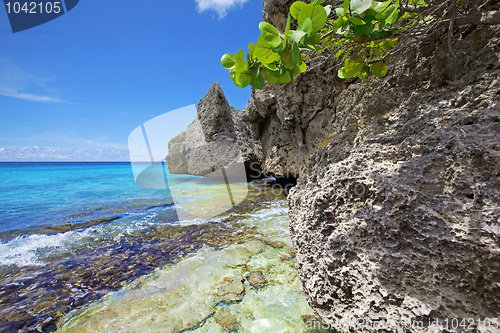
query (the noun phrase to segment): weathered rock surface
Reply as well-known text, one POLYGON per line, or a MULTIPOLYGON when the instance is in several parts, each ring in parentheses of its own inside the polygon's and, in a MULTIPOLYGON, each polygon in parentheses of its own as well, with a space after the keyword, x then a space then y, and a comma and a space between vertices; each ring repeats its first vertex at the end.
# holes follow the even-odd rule
MULTIPOLYGON (((430 319, 475 318, 497 318, 500 314, 500 157, 500 27, 465 27, 455 34, 454 48, 459 57, 452 59, 445 42, 429 42, 392 58, 388 76, 382 79, 371 77, 366 81, 343 82, 336 78, 336 69, 329 64, 315 68, 295 78, 293 82, 252 92, 253 98, 246 107, 244 117, 263 144, 264 172, 299 177, 299 182, 289 195, 292 239, 297 252, 296 265, 310 304, 326 323, 333 324, 340 319, 391 320, 401 324, 412 319, 427 326, 430 319)), ((271 6, 284 1, 267 1, 271 14, 264 15, 273 23, 281 24, 280 8, 271 6)))
POLYGON ((229 105, 220 86, 216 81, 198 105, 198 116, 187 128, 169 142, 169 153, 166 159, 170 173, 177 174, 206 175, 234 161, 244 162, 248 177, 259 174, 262 157, 261 146, 252 133, 248 124, 242 121, 242 113, 229 105))

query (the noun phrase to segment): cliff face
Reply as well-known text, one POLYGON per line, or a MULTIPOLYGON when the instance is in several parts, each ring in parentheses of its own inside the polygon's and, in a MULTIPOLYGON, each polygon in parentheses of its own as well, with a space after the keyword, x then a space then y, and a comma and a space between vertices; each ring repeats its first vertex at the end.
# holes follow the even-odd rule
MULTIPOLYGON (((457 58, 450 57, 446 44, 438 41, 422 44, 392 59, 387 78, 370 77, 367 81, 343 82, 337 78, 335 64, 326 64, 296 77, 292 83, 253 91, 244 116, 262 142, 264 172, 299 177, 298 184, 289 195, 292 240, 297 252, 296 265, 310 304, 326 323, 333 324, 341 319, 390 320, 400 323, 411 320, 420 321, 426 326, 435 319, 499 317, 500 313, 500 138, 500 27, 484 26, 459 30, 454 42, 457 58)), ((280 8, 269 1, 264 4, 273 14, 264 16, 281 23, 280 8)))
POLYGON ((229 105, 220 86, 216 81, 199 103, 197 117, 187 128, 169 142, 169 153, 166 159, 170 174, 187 174, 204 176, 235 161, 244 163, 248 176, 259 176, 262 157, 260 144, 253 135, 248 124, 242 121, 242 113, 229 105))

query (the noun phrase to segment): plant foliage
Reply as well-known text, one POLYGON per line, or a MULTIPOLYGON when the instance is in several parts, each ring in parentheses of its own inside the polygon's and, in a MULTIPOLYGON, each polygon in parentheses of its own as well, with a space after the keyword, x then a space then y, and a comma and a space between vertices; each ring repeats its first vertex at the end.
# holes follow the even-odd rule
POLYGON ((286 27, 283 34, 274 26, 263 21, 259 25, 261 35, 255 44, 250 42, 246 56, 241 48, 236 54, 224 54, 221 59, 222 66, 229 70, 230 76, 237 86, 244 87, 249 85, 260 90, 266 81, 270 84, 290 82, 294 76, 307 70, 308 57, 303 52, 314 51, 317 55, 326 52, 330 53, 327 59, 333 57, 344 64, 338 71, 339 78, 350 78, 357 77, 364 81, 370 73, 378 77, 384 77, 387 73, 387 65, 391 55, 420 40, 435 37, 447 29, 450 54, 454 56, 451 39, 455 25, 466 24, 500 24, 500 14, 498 10, 483 13, 479 10, 487 4, 488 0, 337 0, 338 6, 332 12, 332 7, 320 5, 326 0, 313 0, 308 4, 302 1, 296 1, 291 5, 286 27), (292 17, 297 21, 297 30, 290 30, 292 17), (401 37, 405 37, 405 42, 401 44, 401 37))
POLYGON ((317 51, 321 49, 318 45, 322 37, 318 31, 324 27, 327 21, 332 6, 324 7, 320 5, 325 0, 314 0, 309 4, 299 1, 293 3, 287 21, 286 30, 282 33, 270 23, 260 22, 259 27, 261 34, 256 43, 249 43, 246 55, 241 48, 236 54, 224 54, 221 59, 222 66, 229 70, 230 77, 237 86, 244 87, 249 85, 260 90, 266 81, 271 84, 290 82, 295 75, 302 73, 308 68, 305 62, 308 58, 303 52, 308 51, 317 51), (290 30, 292 16, 298 23, 298 30, 290 30))

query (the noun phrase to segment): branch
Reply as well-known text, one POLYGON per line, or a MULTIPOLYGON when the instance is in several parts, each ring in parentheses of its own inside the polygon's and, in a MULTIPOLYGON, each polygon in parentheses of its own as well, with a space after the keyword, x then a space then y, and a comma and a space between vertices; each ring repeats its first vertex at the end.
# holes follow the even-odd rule
MULTIPOLYGON (((479 24, 493 25, 500 24, 500 11, 496 10, 498 11, 479 12, 471 14, 464 16, 454 18, 455 25, 481 25, 479 24)), ((443 21, 449 21, 448 19, 443 21)))
MULTIPOLYGON (((422 7, 410 5, 403 5, 400 7, 403 12, 414 13, 423 13, 431 10, 435 8, 431 7, 422 7)), ((441 10, 440 13, 434 13, 437 15, 442 15, 443 10, 441 10)))
POLYGON ((453 49, 452 41, 454 28, 455 15, 456 11, 456 7, 454 5, 451 10, 451 17, 449 23, 448 33, 447 40, 449 51, 452 57, 456 59, 456 55, 453 49))

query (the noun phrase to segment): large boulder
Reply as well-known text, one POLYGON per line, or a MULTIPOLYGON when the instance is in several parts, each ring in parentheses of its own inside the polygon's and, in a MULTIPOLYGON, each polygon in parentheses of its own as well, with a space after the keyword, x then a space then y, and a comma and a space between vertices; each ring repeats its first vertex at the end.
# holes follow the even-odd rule
POLYGON ((247 175, 251 179, 260 175, 262 155, 260 142, 254 137, 249 125, 242 121, 242 113, 229 105, 220 85, 216 81, 200 102, 197 109, 197 117, 187 128, 169 142, 169 152, 166 158, 169 172, 173 174, 187 174, 203 176, 228 165, 232 162, 244 163, 247 175))
POLYGON ((449 56, 447 44, 429 43, 394 59, 390 75, 383 79, 372 78, 352 85, 340 93, 326 145, 311 156, 311 170, 300 177, 298 185, 289 195, 292 240, 297 251, 296 264, 310 303, 327 324, 336 324, 341 318, 377 321, 392 321, 401 326, 410 323, 427 326, 438 320, 443 324, 452 320, 496 318, 500 315, 500 137, 500 36, 498 28, 480 28, 455 43, 461 54, 455 59, 449 56))

